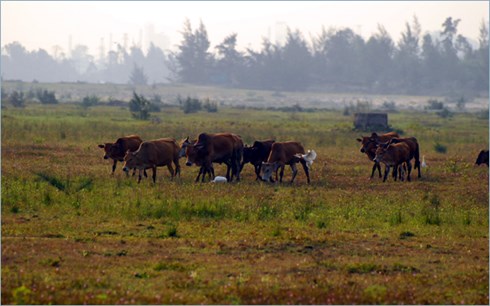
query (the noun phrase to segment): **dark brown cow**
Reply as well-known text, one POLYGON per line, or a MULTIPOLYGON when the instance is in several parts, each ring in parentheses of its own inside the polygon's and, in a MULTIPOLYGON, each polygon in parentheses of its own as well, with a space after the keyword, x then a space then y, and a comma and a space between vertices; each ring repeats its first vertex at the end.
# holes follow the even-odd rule
MULTIPOLYGON (((418 169, 418 178, 422 177, 421 176, 420 159, 419 145, 417 139, 414 137, 410 137, 406 138, 392 138, 392 139, 388 141, 388 144, 405 142, 409 146, 410 150, 410 159, 414 158, 414 169, 418 169)), ((396 171, 397 169, 393 170, 396 171)))
POLYGON ((116 168, 117 161, 123 162, 125 155, 127 151, 133 152, 137 150, 142 142, 142 140, 139 136, 135 135, 130 135, 117 139, 115 143, 107 143, 98 145, 98 147, 104 149, 105 154, 104 155, 104 159, 109 159, 109 158, 113 159, 112 173, 113 175, 116 168))
MULTIPOLYGON (((240 136, 230 133, 218 133, 216 134, 200 133, 196 143, 188 146, 194 146, 196 153, 199 158, 199 162, 205 169, 213 174, 214 170, 212 167, 212 162, 225 163, 229 161, 231 170, 231 178, 227 172, 227 179, 230 183, 235 175, 238 182, 240 179, 240 164, 243 152, 243 142, 240 136)), ((192 162, 188 159, 186 164, 192 162)))
POLYGON ((293 183, 298 171, 296 165, 299 161, 301 163, 306 174, 308 183, 310 183, 309 171, 308 166, 313 161, 316 156, 316 152, 311 159, 305 157, 305 151, 302 145, 298 142, 289 141, 291 142, 276 142, 272 144, 271 151, 267 160, 267 162, 262 162, 262 174, 261 176, 262 180, 267 181, 271 180, 272 173, 276 171, 280 168, 279 181, 282 182, 285 165, 290 165, 293 173, 292 176, 291 183, 293 183))
MULTIPOLYGON (((260 180, 260 173, 262 162, 266 162, 270 153, 273 144, 276 140, 267 140, 263 141, 255 141, 251 147, 245 147, 243 151, 243 158, 242 162, 240 166, 240 172, 246 163, 251 163, 254 167, 255 172, 256 176, 256 180, 260 180)), ((277 178, 277 172, 276 174, 276 180, 277 178)))
POLYGON ((123 170, 126 172, 134 168, 139 170, 138 184, 141 180, 141 173, 143 170, 151 168, 153 172, 152 178, 154 183, 156 182, 156 167, 167 166, 172 178, 177 175, 180 175, 179 154, 179 148, 174 138, 163 138, 155 140, 142 142, 139 148, 136 152, 128 152, 124 158, 125 163, 123 170), (173 162, 176 168, 175 173, 171 163, 173 162))
MULTIPOLYGON (((361 136, 361 138, 357 138, 357 141, 361 142, 361 150, 360 148, 361 153, 365 153, 370 161, 374 161, 375 154, 378 142, 384 143, 395 137, 400 137, 396 132, 390 132, 385 134, 379 135, 373 132, 371 136, 361 136)), ((382 176, 381 172, 381 168, 378 162, 374 162, 374 164, 372 168, 372 172, 370 178, 372 179, 374 175, 376 169, 378 169, 380 179, 382 176)))
MULTIPOLYGON (((383 182, 385 182, 390 171, 390 167, 394 167, 394 172, 405 162, 407 166, 407 180, 410 181, 411 165, 410 161, 412 158, 410 149, 409 145, 405 142, 401 142, 385 145, 381 145, 377 148, 374 160, 379 163, 380 162, 384 163, 386 166, 383 182)), ((396 172, 394 178, 395 182, 397 179, 396 172)), ((403 182, 403 175, 401 179, 403 182)))
POLYGON ((489 150, 481 150, 479 154, 475 163, 476 165, 480 165, 484 163, 488 165, 486 166, 489 166, 489 150))

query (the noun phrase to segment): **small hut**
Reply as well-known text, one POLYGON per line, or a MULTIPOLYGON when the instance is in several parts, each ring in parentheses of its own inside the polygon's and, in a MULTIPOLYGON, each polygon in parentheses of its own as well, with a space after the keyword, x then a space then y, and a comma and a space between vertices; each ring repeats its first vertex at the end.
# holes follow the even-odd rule
POLYGON ((369 129, 376 130, 384 130, 388 128, 388 118, 387 113, 355 113, 354 124, 355 128, 358 129, 365 130, 369 129))

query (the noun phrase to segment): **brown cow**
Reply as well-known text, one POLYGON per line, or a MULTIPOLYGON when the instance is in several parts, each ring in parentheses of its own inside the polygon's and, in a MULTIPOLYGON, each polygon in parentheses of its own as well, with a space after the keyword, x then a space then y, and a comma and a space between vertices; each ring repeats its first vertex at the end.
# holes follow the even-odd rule
POLYGON ((142 142, 142 140, 139 136, 135 135, 130 135, 117 139, 115 143, 107 143, 98 145, 99 148, 103 148, 105 153, 104 155, 104 159, 109 159, 109 158, 113 159, 112 173, 113 175, 116 168, 117 161, 123 162, 125 155, 127 151, 133 152, 137 150, 142 142))
POLYGON ((138 184, 141 180, 141 171, 152 167, 153 173, 152 177, 154 184, 156 181, 156 168, 162 166, 167 166, 172 178, 177 175, 180 175, 179 154, 179 148, 174 138, 162 138, 155 140, 142 142, 139 148, 136 152, 128 152, 124 158, 125 161, 123 170, 127 172, 131 169, 135 168, 139 170, 138 184), (172 161, 176 166, 175 173, 172 165, 172 161))
POLYGON ((388 141, 388 144, 396 143, 400 143, 402 142, 407 143, 410 149, 410 159, 414 159, 415 160, 414 165, 414 169, 418 169, 418 178, 422 177, 421 176, 420 162, 420 158, 419 145, 417 139, 414 137, 410 137, 406 138, 392 138, 392 139, 388 141))
MULTIPOLYGON (((410 161, 412 158, 410 149, 409 145, 405 142, 399 142, 401 143, 396 143, 378 146, 374 160, 379 163, 379 162, 383 162, 386 166, 383 182, 385 182, 391 167, 394 166, 394 180, 396 181, 397 177, 396 174, 397 168, 405 162, 407 166, 407 180, 410 181, 411 165, 410 161)), ((403 182, 403 175, 401 179, 403 182)))
MULTIPOLYGON (((214 179, 214 170, 212 167, 212 162, 225 163, 229 162, 229 166, 231 169, 231 178, 229 175, 229 168, 227 172, 227 179, 230 183, 233 179, 233 176, 236 176, 236 180, 240 181, 240 164, 243 152, 243 142, 240 136, 230 133, 219 133, 215 134, 201 133, 198 137, 196 144, 188 144, 187 146, 193 146, 196 151, 196 155, 199 159, 199 163, 206 171, 211 172, 214 179)), ((188 157, 186 164, 192 164, 192 161, 188 157)))
POLYGON ((267 160, 267 162, 262 162, 262 174, 261 176, 262 180, 267 181, 271 180, 272 173, 276 171, 280 168, 279 182, 282 182, 285 165, 290 165, 293 173, 292 176, 291 183, 293 183, 298 171, 296 167, 296 163, 300 162, 302 165, 306 175, 308 183, 310 183, 309 171, 309 167, 317 155, 312 151, 308 153, 312 155, 303 155, 305 151, 302 145, 298 142, 289 141, 291 142, 276 142, 272 144, 271 151, 267 160))
POLYGON ((484 163, 488 165, 486 166, 489 166, 489 150, 481 150, 479 154, 475 163, 476 165, 480 165, 484 163))
MULTIPOLYGON (((379 135, 373 132, 371 136, 361 136, 361 138, 357 138, 357 141, 361 142, 362 145, 360 151, 366 154, 370 161, 374 161, 375 154, 378 142, 386 142, 395 137, 400 137, 396 132, 390 132, 385 134, 379 135)), ((382 177, 380 164, 378 162, 374 162, 370 178, 372 179, 374 175, 376 169, 378 169, 379 177, 382 177)))

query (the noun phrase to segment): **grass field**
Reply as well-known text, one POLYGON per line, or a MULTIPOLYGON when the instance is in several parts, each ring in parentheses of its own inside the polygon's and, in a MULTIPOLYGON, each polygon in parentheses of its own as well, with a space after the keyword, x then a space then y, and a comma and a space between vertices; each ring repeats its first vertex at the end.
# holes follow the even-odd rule
MULTIPOLYGON (((369 180, 372 163, 360 151, 356 137, 369 134, 352 130, 352 116, 343 116, 341 110, 297 113, 221 108, 218 113, 183 114, 178 108, 165 108, 155 115, 161 119, 160 123, 133 120, 128 110, 118 107, 95 107, 87 110, 71 105, 29 105, 24 109, 2 109, 2 304, 398 304, 489 304, 489 221, 488 167, 474 165, 478 151, 488 147, 488 119, 480 119, 474 114, 457 114, 446 120, 430 113, 404 112, 389 115, 390 125, 404 135, 417 137, 428 167, 423 169, 422 178, 407 182, 369 180), (162 137, 181 139, 200 132, 236 132, 249 144, 256 139, 296 140, 319 153, 311 172, 312 183, 308 185, 301 169, 294 184, 269 184, 255 181, 252 165, 245 166, 242 182, 229 184, 193 183, 199 169, 182 165, 182 177, 171 182, 167 168, 159 168, 156 185, 146 178, 138 185, 135 178, 126 178, 119 163, 115 176, 111 176, 111 162, 102 159, 103 153, 96 145, 133 133, 147 140, 162 137)), ((216 174, 223 175, 224 167, 217 165, 216 174)), ((290 180, 290 169, 286 169, 285 179, 290 180)))

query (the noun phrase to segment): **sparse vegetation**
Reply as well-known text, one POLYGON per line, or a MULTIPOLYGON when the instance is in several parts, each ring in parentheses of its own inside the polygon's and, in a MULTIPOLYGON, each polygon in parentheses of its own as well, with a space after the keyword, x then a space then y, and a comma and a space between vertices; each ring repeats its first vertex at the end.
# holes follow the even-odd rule
MULTIPOLYGON (((10 108, 2 111, 2 304, 376 304, 488 304, 488 168, 472 166, 477 153, 488 144, 488 119, 477 119, 477 114, 455 113, 451 120, 445 120, 430 112, 401 111, 390 115, 390 123, 405 132, 404 136, 416 136, 429 168, 423 168, 421 180, 412 174, 411 183, 368 179, 373 164, 359 151, 358 132, 351 129, 352 118, 339 116, 340 111, 301 112, 291 121, 291 114, 277 110, 220 108, 218 113, 183 114, 180 106, 166 106, 164 111, 155 113, 164 122, 157 128, 148 122, 134 120, 126 107, 107 106, 103 102, 84 117, 78 105, 62 103, 50 106, 28 103, 24 109, 10 108), (272 184, 256 181, 253 167, 245 165, 241 182, 223 185, 194 183, 198 168, 182 166, 181 178, 171 180, 166 169, 159 169, 156 184, 145 178, 139 185, 134 177, 126 177, 119 165, 114 176, 109 175, 111 163, 103 158, 97 143, 114 140, 122 135, 139 134, 143 139, 196 137, 202 131, 215 132, 228 131, 240 134, 248 145, 255 139, 297 140, 319 154, 311 169, 312 184, 308 185, 300 166, 295 184, 272 184), (445 154, 439 154, 434 146, 436 142, 446 147, 445 154)), ((216 175, 222 175, 226 167, 215 164, 216 175)), ((286 168, 285 181, 292 173, 286 168)))

